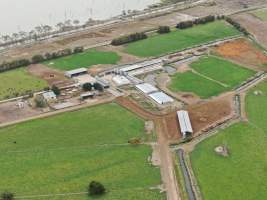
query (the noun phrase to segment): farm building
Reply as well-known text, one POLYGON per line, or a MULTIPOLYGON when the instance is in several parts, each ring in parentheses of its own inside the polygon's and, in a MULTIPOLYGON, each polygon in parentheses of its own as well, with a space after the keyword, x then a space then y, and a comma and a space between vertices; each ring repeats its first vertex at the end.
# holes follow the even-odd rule
POLYGON ((145 94, 150 94, 154 92, 157 92, 158 90, 157 88, 152 85, 147 83, 142 83, 144 84, 139 84, 135 86, 136 88, 145 94))
POLYGON ((178 111, 177 114, 178 119, 180 127, 180 130, 183 136, 183 138, 187 138, 185 137, 189 136, 193 134, 193 131, 191 123, 188 112, 187 111, 181 110, 182 111, 178 111))
POLYGON ((149 95, 150 99, 151 98, 159 104, 161 104, 161 105, 174 102, 174 99, 169 96, 163 92, 156 92, 149 95))
POLYGON ((99 77, 94 77, 96 78, 96 82, 101 85, 104 89, 108 89, 110 86, 110 85, 109 81, 108 81, 104 79, 99 77))
POLYGON ((130 84, 131 83, 126 77, 122 76, 114 76, 112 79, 117 86, 121 86, 130 84))
POLYGON ((86 92, 88 93, 84 93, 80 95, 80 99, 83 100, 90 98, 94 98, 96 94, 95 92, 86 92))
POLYGON ((82 75, 87 74, 87 69, 85 68, 78 68, 80 69, 70 70, 72 71, 67 71, 65 74, 66 77, 71 78, 82 75))
POLYGON ((52 91, 47 91, 49 92, 44 92, 42 95, 43 97, 47 102, 52 101, 57 99, 57 98, 54 92, 52 91))

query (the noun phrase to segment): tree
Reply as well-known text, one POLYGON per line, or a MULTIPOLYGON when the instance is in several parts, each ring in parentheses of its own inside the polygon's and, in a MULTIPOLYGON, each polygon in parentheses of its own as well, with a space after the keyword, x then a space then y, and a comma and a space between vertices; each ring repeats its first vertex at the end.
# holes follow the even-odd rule
POLYGON ((88 191, 88 195, 93 196, 103 195, 106 191, 105 187, 100 183, 95 181, 93 181, 89 184, 88 191))
POLYGON ((92 85, 91 83, 85 83, 85 85, 84 83, 82 87, 84 91, 91 91, 93 86, 92 85))
POLYGON ((36 107, 40 108, 44 108, 48 105, 47 104, 45 100, 42 96, 38 95, 37 95, 34 100, 35 101, 36 107))
POLYGON ((32 63, 34 64, 39 63, 44 61, 46 59, 41 55, 36 55, 32 57, 32 63))
POLYGON ((94 82, 94 86, 93 84, 94 89, 99 91, 102 92, 104 91, 104 89, 102 85, 96 82, 95 84, 94 82))
POLYGON ((170 27, 168 26, 160 26, 158 29, 158 33, 160 34, 169 33, 170 31, 170 27))
POLYGON ((14 194, 9 192, 5 192, 1 194, 1 200, 14 200, 14 194))
POLYGON ((51 89, 55 94, 55 95, 59 96, 57 95, 60 95, 61 91, 60 90, 57 86, 53 85, 51 89))

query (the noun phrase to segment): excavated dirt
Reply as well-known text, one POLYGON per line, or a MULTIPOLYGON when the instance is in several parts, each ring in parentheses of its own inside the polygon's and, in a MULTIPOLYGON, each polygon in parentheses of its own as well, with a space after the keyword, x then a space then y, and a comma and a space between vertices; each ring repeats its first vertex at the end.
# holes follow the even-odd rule
POLYGON ((267 55, 266 55, 260 50, 247 40, 243 39, 239 39, 237 40, 225 43, 219 46, 214 49, 215 53, 219 54, 219 55, 232 60, 236 62, 241 63, 247 66, 257 70, 262 68, 266 70, 267 67, 263 66, 267 64, 267 55))

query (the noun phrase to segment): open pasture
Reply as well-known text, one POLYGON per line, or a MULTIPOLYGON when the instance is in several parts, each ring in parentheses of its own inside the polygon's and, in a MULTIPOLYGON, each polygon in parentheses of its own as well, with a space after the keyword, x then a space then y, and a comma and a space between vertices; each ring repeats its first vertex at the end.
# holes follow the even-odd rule
POLYGON ((34 77, 27 73, 26 69, 22 68, 21 69, 17 69, 1 73, 0 74, 0 82, 1 80, 0 89, 0 100, 11 98, 25 94, 26 92, 33 91, 37 91, 41 90, 45 87, 47 86, 47 82, 38 78, 34 77))
POLYGON ((228 37, 237 35, 241 34, 237 30, 230 25, 223 21, 218 21, 210 23, 203 25, 198 25, 191 28, 186 29, 182 30, 174 30, 170 33, 161 35, 155 35, 144 40, 131 43, 127 45, 125 51, 130 54, 132 54, 136 56, 143 57, 157 56, 173 52, 182 50, 186 48, 205 43, 218 39, 222 39, 228 37))
POLYGON ((89 50, 85 51, 82 53, 72 55, 56 59, 45 62, 45 64, 51 67, 61 70, 71 70, 79 68, 84 67, 88 68, 94 65, 103 64, 115 64, 120 60, 120 56, 116 53, 114 52, 104 51, 100 51, 93 49, 94 50, 89 50))
POLYGON ((266 139, 267 129, 266 123, 267 115, 267 83, 266 81, 250 91, 246 98, 246 109, 249 122, 236 124, 222 131, 218 134, 200 143, 191 154, 191 158, 193 169, 198 181, 199 186, 202 192, 203 198, 209 200, 215 199, 222 200, 226 199, 231 200, 241 200, 266 199, 267 197, 266 189, 267 185, 267 173, 266 175, 267 159, 266 155, 267 153, 267 137, 266 139), (223 157, 215 153, 214 149, 221 145, 226 145, 229 152, 229 157, 223 157))
POLYGON ((69 196, 69 193, 85 193, 89 182, 94 180, 99 181, 104 184, 108 191, 104 196, 98 199, 113 200, 123 199, 126 195, 128 200, 133 200, 141 198, 145 200, 161 200, 165 199, 164 194, 160 194, 158 190, 150 190, 150 187, 154 187, 161 184, 159 169, 151 165, 148 160, 152 150, 148 145, 142 145, 132 146, 128 144, 128 140, 132 138, 145 138, 144 121, 133 114, 113 103, 82 110, 58 115, 49 118, 31 121, 16 125, 0 129, 0 159, 1 163, 0 168, 1 177, 0 182, 0 192, 7 191, 13 192, 18 196, 35 196, 36 199, 43 199, 56 200, 61 198, 52 196, 55 194, 65 194, 64 199, 78 199, 80 200, 91 199, 84 194, 69 196), (53 195, 46 198, 38 195, 45 195, 47 194, 53 195))

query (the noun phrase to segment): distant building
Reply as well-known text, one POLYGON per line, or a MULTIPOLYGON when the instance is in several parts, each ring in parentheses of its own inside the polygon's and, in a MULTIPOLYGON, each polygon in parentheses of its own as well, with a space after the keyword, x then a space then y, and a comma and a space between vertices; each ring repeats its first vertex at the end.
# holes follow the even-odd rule
POLYGON ((193 134, 193 131, 191 123, 188 112, 187 111, 182 110, 180 111, 177 112, 178 121, 179 119, 180 130, 183 136, 183 138, 185 138, 193 134))
POLYGON ((83 100, 90 98, 94 98, 96 94, 95 92, 86 92, 88 93, 84 93, 80 95, 80 99, 83 100))
POLYGON ((150 94, 154 92, 157 92, 158 90, 157 88, 152 85, 147 83, 142 83, 144 84, 139 84, 135 86, 136 88, 145 94, 150 94))
POLYGON ((118 86, 120 86, 127 85, 131 83, 125 76, 121 76, 117 75, 118 76, 114 76, 112 79, 114 83, 118 86))
POLYGON ((74 78, 72 77, 83 75, 88 73, 86 68, 78 68, 80 69, 70 70, 72 71, 67 71, 65 74, 65 76, 69 78, 74 78))
POLYGON ((108 89, 110 86, 110 85, 109 81, 108 81, 104 79, 99 77, 94 77, 96 78, 96 82, 101 85, 104 89, 108 89))

